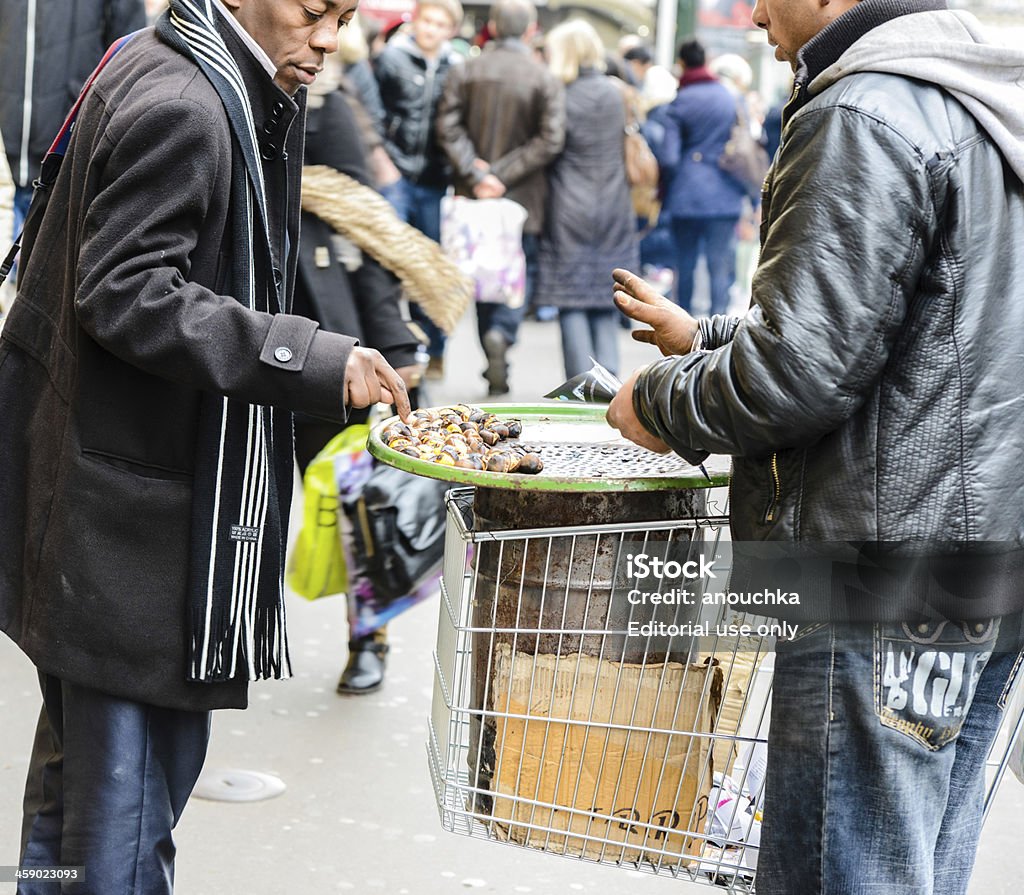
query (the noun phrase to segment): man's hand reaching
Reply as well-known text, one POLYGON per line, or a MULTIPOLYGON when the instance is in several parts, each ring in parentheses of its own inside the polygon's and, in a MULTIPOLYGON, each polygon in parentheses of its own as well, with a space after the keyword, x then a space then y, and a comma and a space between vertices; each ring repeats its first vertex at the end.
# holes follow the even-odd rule
POLYGON ((401 377, 384 359, 376 349, 354 347, 345 368, 344 401, 346 405, 356 408, 367 407, 377 403, 395 404, 399 419, 405 420, 411 415, 411 407, 406 387, 401 377))
POLYGON ((615 269, 612 274, 616 285, 613 297, 616 306, 627 316, 652 328, 632 331, 633 340, 655 345, 666 356, 686 354, 690 351, 697 331, 697 320, 673 302, 658 293, 640 277, 624 269, 615 269))

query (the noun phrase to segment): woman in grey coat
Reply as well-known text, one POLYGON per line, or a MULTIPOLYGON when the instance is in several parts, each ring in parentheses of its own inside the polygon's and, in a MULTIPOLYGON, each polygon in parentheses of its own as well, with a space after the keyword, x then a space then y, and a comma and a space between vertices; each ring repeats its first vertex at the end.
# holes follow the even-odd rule
POLYGON ((591 356, 614 373, 618 365, 618 313, 611 300, 611 269, 638 263, 638 248, 634 217, 624 163, 625 109, 622 94, 615 82, 603 74, 604 47, 592 26, 580 19, 558 25, 545 39, 550 69, 566 84, 566 140, 564 150, 548 171, 549 191, 545 225, 540 244, 539 294, 545 304, 558 306, 566 376, 571 377, 591 367, 591 356))

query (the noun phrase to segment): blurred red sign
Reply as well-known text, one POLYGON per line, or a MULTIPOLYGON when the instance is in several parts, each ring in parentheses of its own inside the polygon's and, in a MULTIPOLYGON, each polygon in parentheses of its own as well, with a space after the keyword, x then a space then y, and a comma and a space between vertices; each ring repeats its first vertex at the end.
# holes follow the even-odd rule
POLYGON ((752 21, 752 11, 755 4, 753 0, 700 0, 697 15, 698 24, 703 27, 725 27, 748 28, 754 27, 752 21))
POLYGON ((386 28, 403 20, 407 21, 411 19, 416 5, 415 0, 360 0, 358 10, 361 17, 375 19, 383 23, 386 28))

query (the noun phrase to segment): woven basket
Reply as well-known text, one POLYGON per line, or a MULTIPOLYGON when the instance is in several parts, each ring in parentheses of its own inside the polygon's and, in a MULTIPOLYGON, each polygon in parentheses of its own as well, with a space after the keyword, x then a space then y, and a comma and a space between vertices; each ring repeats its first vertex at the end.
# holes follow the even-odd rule
POLYGON ((474 296, 474 284, 457 269, 438 244, 398 218, 390 204, 380 194, 350 177, 327 166, 304 166, 302 180, 302 209, 320 218, 399 278, 409 299, 417 303, 430 320, 449 335, 474 296))

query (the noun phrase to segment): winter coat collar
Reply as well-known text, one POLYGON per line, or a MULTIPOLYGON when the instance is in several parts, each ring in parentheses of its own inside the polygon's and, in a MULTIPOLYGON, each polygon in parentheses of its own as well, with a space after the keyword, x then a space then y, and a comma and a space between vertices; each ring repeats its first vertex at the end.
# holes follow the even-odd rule
POLYGON ((697 83, 708 82, 714 82, 718 80, 714 74, 705 66, 685 69, 680 79, 679 84, 680 89, 690 86, 697 83))
POLYGON ((503 49, 523 53, 527 55, 531 54, 532 50, 525 42, 518 38, 506 37, 508 38, 497 38, 489 42, 484 48, 487 52, 503 49))
POLYGON ((215 7, 220 13, 230 27, 238 36, 247 49, 257 60, 272 79, 276 76, 276 67, 266 52, 241 25, 220 0, 212 0, 215 7))
POLYGON ((808 86, 821 73, 832 64, 858 40, 873 29, 893 19, 914 13, 948 9, 948 0, 862 0, 855 7, 837 18, 811 39, 798 53, 793 94, 784 111, 784 121, 788 119, 811 98, 808 86))

